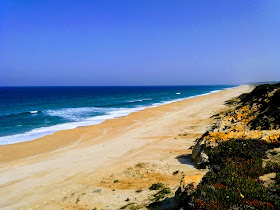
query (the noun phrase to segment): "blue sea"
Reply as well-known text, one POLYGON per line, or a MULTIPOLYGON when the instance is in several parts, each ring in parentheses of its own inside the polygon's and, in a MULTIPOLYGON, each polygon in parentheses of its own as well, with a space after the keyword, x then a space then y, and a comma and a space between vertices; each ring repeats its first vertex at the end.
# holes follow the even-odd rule
POLYGON ((0 145, 9 144, 32 140, 43 136, 48 135, 60 130, 72 129, 77 127, 98 124, 106 120, 128 115, 129 113, 140 111, 148 107, 152 107, 210 93, 229 88, 235 86, 153 86, 129 87, 124 87, 0 87, 0 145))

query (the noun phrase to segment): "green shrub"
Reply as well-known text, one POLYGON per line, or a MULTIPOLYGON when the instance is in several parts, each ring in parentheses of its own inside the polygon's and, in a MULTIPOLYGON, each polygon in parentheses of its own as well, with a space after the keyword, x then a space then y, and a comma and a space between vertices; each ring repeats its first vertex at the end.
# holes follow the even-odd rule
POLYGON ((262 167, 263 163, 263 158, 265 158, 266 151, 276 146, 280 146, 279 144, 269 144, 261 140, 252 139, 248 140, 240 139, 234 139, 220 143, 217 147, 212 150, 209 156, 210 164, 210 170, 203 179, 193 194, 188 198, 188 202, 183 205, 184 209, 231 209, 235 208, 242 209, 280 209, 280 202, 278 194, 280 191, 279 181, 274 187, 268 188, 264 186, 259 178, 261 175, 272 172, 277 173, 276 180, 279 180, 280 167, 279 164, 268 162, 265 168, 262 167))
POLYGON ((158 190, 162 188, 163 188, 164 184, 162 183, 155 183, 157 184, 152 184, 152 186, 148 189, 153 190, 158 190))
POLYGON ((164 188, 162 189, 154 195, 153 194, 153 198, 150 200, 157 202, 163 199, 163 197, 164 199, 166 195, 171 193, 171 192, 170 188, 164 188))
POLYGON ((239 97, 240 101, 239 106, 248 105, 252 107, 254 105, 259 107, 257 111, 253 113, 256 117, 249 122, 250 129, 261 129, 263 130, 276 129, 280 128, 280 99, 279 101, 280 95, 280 83, 276 84, 266 84, 257 86, 251 93, 243 94, 239 97))

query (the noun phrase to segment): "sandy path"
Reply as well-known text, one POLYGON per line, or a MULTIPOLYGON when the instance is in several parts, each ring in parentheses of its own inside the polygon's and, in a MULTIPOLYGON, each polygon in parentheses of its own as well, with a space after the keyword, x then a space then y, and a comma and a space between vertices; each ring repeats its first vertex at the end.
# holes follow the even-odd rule
POLYGON ((193 145, 193 141, 207 130, 213 122, 211 116, 223 108, 225 100, 235 97, 252 89, 248 85, 208 95, 147 109, 121 118, 106 121, 98 125, 57 132, 51 135, 33 141, 4 146, 0 147, 1 174, 0 185, 0 208, 7 209, 61 209, 65 208, 80 209, 116 209, 129 203, 134 202, 140 205, 149 203, 149 197, 153 193, 147 189, 152 183, 162 182, 173 190, 177 188, 182 175, 193 175, 206 174, 205 170, 198 170, 194 168, 188 156, 192 151, 188 148, 193 145), (180 172, 173 175, 174 171, 180 172))

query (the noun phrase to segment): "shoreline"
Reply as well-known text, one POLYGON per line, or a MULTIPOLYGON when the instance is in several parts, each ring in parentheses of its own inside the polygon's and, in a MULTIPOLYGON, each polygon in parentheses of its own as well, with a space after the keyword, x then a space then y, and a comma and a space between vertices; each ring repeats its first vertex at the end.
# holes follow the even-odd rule
MULTIPOLYGON (((59 144, 62 142, 57 142, 57 143, 56 147, 47 145, 50 140, 48 140, 52 138, 52 135, 61 136, 61 135, 55 133, 63 132, 62 134, 63 136, 65 131, 69 131, 81 128, 86 128, 103 124, 107 121, 118 119, 132 115, 130 114, 141 112, 151 108, 155 108, 175 103, 184 101, 201 97, 206 96, 213 94, 218 93, 225 90, 230 90, 235 88, 242 87, 243 86, 238 86, 236 87, 228 88, 220 90, 215 90, 208 93, 201 94, 193 96, 190 96, 186 98, 180 99, 164 102, 158 105, 152 105, 136 111, 130 113, 126 115, 107 119, 100 123, 91 125, 81 126, 74 128, 63 130, 59 130, 47 135, 34 139, 26 141, 13 143, 11 144, 0 144, 0 157, 0 165, 2 161, 5 162, 27 157, 38 154, 31 151, 27 151, 23 152, 24 148, 25 146, 30 147, 36 146, 40 144, 45 145, 44 149, 47 153, 48 152, 58 149, 61 147, 70 145, 74 142, 71 140, 68 142, 64 142, 63 144, 59 144), (14 152, 21 153, 21 155, 18 155, 18 158, 13 158, 1 159, 3 158, 3 154, 7 155, 8 154, 3 151, 3 147, 7 147, 9 151, 10 147, 14 152), (14 145, 18 145, 19 149, 15 149, 13 148, 18 146, 12 146, 14 145), (42 142, 37 142, 40 141, 42 142)), ((43 153, 42 149, 39 150, 43 153)))
MULTIPOLYGON (((202 96, 205 96, 210 94, 219 92, 225 90, 231 89, 234 88, 239 87, 241 86, 237 86, 233 87, 215 90, 205 93, 178 99, 163 102, 155 103, 152 104, 147 106, 143 106, 128 108, 123 108, 123 110, 127 113, 118 115, 113 112, 109 114, 99 115, 92 118, 105 118, 100 121, 101 122, 91 123, 87 123, 87 120, 78 122, 68 122, 47 127, 43 127, 35 128, 29 131, 22 133, 18 134, 14 134, 0 137, 0 146, 5 145, 9 145, 14 144, 31 141, 39 139, 43 137, 48 136, 60 131, 69 130, 75 129, 80 127, 84 127, 101 124, 102 123, 107 120, 115 119, 127 116, 131 114, 132 113, 142 111, 148 108, 158 107, 159 106, 173 103, 202 96), (29 135, 38 129, 42 129, 46 131, 39 133, 33 133, 38 137, 30 137, 30 139, 22 140, 13 140, 15 141, 10 143, 8 139, 18 138, 20 135, 23 139, 24 137, 22 136, 29 135), (57 129, 51 130, 49 129, 53 127, 61 127, 61 129, 57 129), (70 128, 65 128, 66 125, 69 125, 70 128), (75 126, 72 124, 76 124, 75 126), (82 125, 77 125, 80 124, 82 125)), ((31 113, 40 112, 42 111, 29 111, 31 113)))
POLYGON ((183 174, 191 180, 199 181, 207 171, 195 169, 189 157, 192 151, 190 147, 194 145, 194 141, 210 128, 215 119, 209 118, 225 107, 224 102, 243 93, 251 91, 252 87, 248 86, 241 86, 207 95, 150 108, 138 112, 134 112, 124 117, 104 121, 102 124, 77 128, 70 130, 59 131, 51 135, 43 137, 38 140, 0 146, 0 172, 2 176, 0 188, 3 195, 0 199, 0 207, 17 209, 22 208, 46 209, 77 208, 91 209, 95 207, 103 209, 116 209, 127 204, 125 200, 129 197, 132 202, 147 203, 152 192, 148 189, 153 183, 161 182, 170 187, 172 191, 176 190, 183 174), (175 176, 174 171, 180 171, 175 176))

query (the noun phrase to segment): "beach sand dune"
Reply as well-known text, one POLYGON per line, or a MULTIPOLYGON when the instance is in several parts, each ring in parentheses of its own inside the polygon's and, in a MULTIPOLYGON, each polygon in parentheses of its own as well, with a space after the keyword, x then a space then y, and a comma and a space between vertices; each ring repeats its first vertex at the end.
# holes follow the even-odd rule
POLYGON ((150 196, 155 193, 147 189, 154 183, 162 182, 174 192, 177 188, 183 175, 189 176, 192 181, 205 174, 208 170, 196 170, 190 159, 191 151, 190 147, 194 145, 194 140, 199 137, 210 128, 215 119, 209 118, 224 108, 224 102, 245 92, 249 92, 253 88, 246 85, 212 94, 143 110, 118 119, 108 120, 98 125, 77 128, 70 130, 60 131, 33 141, 0 146, 1 177, 0 182, 0 208, 7 209, 61 209, 65 208, 76 209, 116 209, 131 203, 140 207, 150 202, 150 196))

